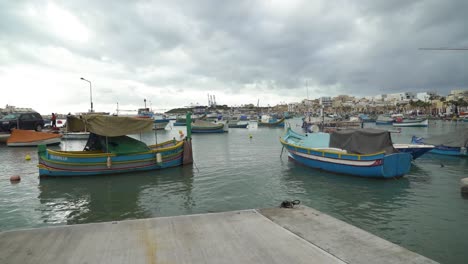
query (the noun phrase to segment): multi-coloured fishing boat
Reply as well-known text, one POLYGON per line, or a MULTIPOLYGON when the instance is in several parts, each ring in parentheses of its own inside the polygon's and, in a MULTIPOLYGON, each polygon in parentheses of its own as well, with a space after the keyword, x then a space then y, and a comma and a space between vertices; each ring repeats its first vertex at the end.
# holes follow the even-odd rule
POLYGON ((313 133, 304 135, 294 132, 290 127, 280 141, 283 146, 289 153, 289 157, 297 162, 313 168, 320 169, 336 173, 346 174, 363 177, 386 178, 400 177, 408 173, 411 167, 411 162, 412 156, 408 153, 401 153, 393 147, 389 131, 373 129, 363 129, 336 131, 330 134, 326 133, 313 133))
POLYGON ((153 130, 153 120, 127 117, 92 115, 81 116, 90 134, 86 145, 83 151, 67 151, 47 149, 43 144, 38 147, 39 165, 39 176, 70 176, 93 175, 112 174, 137 171, 155 170, 187 164, 192 162, 191 140, 189 135, 182 141, 172 140, 154 145, 150 145, 126 135, 136 134, 153 130))

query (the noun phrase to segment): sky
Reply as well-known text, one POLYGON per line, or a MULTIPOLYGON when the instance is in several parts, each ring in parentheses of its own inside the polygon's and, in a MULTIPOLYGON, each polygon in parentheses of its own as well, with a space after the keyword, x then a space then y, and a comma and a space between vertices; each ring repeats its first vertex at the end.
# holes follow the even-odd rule
POLYGON ((468 51, 433 51, 419 49, 445 47, 468 48, 467 19, 468 1, 446 0, 387 1, 371 0, 354 1, 340 0, 257 0, 137 1, 118 0, 106 1, 78 0, 28 0, 9 1, 0 1, 0 109, 8 104, 20 107, 30 107, 43 114, 84 112, 90 109, 91 96, 95 111, 115 112, 118 106, 120 110, 135 110, 144 106, 144 98, 153 110, 160 112, 193 104, 208 105, 208 94, 215 95, 217 104, 237 105, 248 104, 273 105, 342 94, 357 96, 376 95, 385 93, 434 91, 443 95, 451 90, 468 88, 468 51))

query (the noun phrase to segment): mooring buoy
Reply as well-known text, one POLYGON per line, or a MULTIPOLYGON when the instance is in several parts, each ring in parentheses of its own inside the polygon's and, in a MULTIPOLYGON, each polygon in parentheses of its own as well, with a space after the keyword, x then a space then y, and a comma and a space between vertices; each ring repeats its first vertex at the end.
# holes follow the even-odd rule
POLYGON ((14 175, 10 177, 10 182, 15 183, 17 183, 21 181, 21 177, 18 175, 14 175))

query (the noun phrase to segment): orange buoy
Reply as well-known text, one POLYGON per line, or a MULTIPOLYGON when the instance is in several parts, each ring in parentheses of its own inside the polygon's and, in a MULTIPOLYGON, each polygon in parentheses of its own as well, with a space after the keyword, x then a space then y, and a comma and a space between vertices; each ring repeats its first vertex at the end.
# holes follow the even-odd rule
POLYGON ((21 181, 21 177, 18 175, 14 175, 10 177, 10 182, 15 183, 19 183, 17 182, 21 181))

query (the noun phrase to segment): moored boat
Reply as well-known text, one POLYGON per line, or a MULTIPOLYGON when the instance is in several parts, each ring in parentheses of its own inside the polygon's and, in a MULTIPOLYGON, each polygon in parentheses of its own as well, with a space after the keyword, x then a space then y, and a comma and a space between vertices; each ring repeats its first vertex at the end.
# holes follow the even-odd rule
POLYGON ((428 119, 420 120, 422 119, 414 119, 416 120, 408 119, 402 119, 404 120, 394 122, 391 124, 395 127, 428 127, 428 119))
POLYGON ((2 143, 6 143, 7 139, 10 137, 10 133, 6 132, 0 132, 0 142, 2 143))
POLYGON ((7 140, 6 143, 8 147, 23 147, 43 145, 56 145, 60 144, 62 135, 53 133, 39 132, 33 130, 29 130, 13 129, 10 136, 7 140))
POLYGON ((82 119, 91 133, 87 143, 85 149, 81 151, 59 151, 48 149, 43 145, 40 145, 38 149, 39 163, 39 176, 70 176, 93 175, 112 174, 137 171, 155 170, 187 164, 192 162, 191 141, 190 136, 181 141, 173 140, 154 145, 148 145, 143 142, 127 136, 129 134, 135 134, 143 132, 148 132, 153 130, 153 123, 151 119, 140 119, 129 117, 91 115, 89 116, 83 116, 82 119))
POLYGON ((289 128, 280 141, 289 153, 289 157, 298 162, 307 166, 332 172, 346 174, 363 177, 386 178, 400 177, 408 173, 411 167, 411 155, 408 153, 401 153, 393 147, 390 134, 388 131, 373 129, 363 129, 336 131, 330 134, 326 133, 315 133, 302 135, 293 131, 289 128))
POLYGON ((418 144, 393 144, 394 148, 401 152, 405 152, 411 154, 413 160, 417 159, 418 158, 428 152, 434 149, 435 147, 434 145, 418 144))
POLYGON ((392 125, 394 121, 395 120, 391 117, 387 115, 379 115, 375 122, 377 126, 378 125, 392 125))
POLYGON ((222 122, 215 123, 202 120, 197 120, 192 124, 191 131, 193 133, 221 133, 228 132, 227 129, 227 124, 221 123, 222 122))
POLYGON ((468 128, 464 128, 448 134, 436 136, 431 137, 426 139, 424 138, 413 136, 411 142, 411 143, 416 144, 431 144, 436 147, 430 151, 430 153, 443 155, 454 156, 468 157, 468 128))
POLYGON ((284 127, 285 125, 284 123, 285 119, 284 117, 279 119, 277 118, 266 115, 265 115, 259 120, 258 121, 258 126, 275 127, 284 127))

